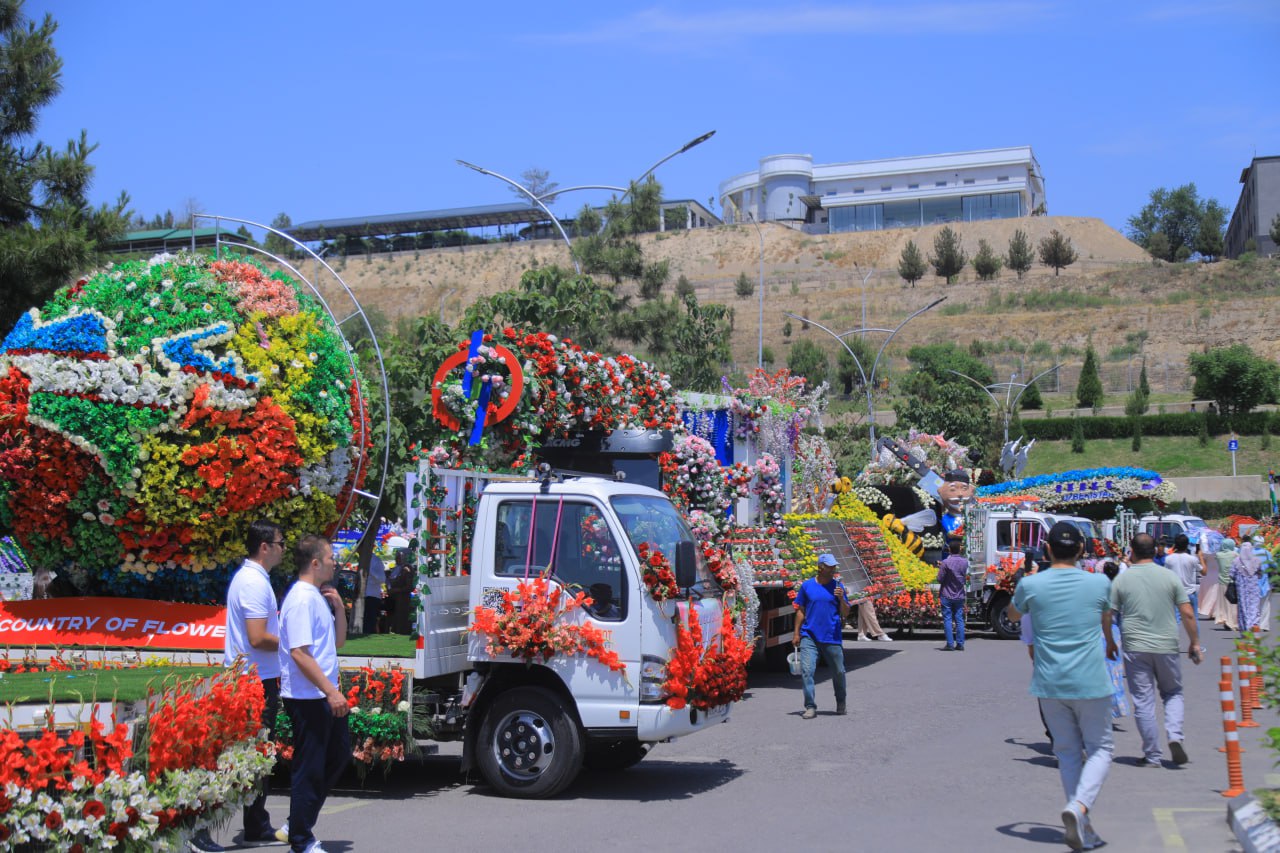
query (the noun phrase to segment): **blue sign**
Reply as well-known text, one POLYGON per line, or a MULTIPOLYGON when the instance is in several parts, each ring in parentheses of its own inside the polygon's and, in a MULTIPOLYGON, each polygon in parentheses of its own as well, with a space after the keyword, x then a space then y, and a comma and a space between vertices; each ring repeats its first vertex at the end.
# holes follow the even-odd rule
POLYGON ((1228 452, 1234 453, 1238 451, 1238 440, 1234 439, 1230 439, 1228 442, 1228 452))

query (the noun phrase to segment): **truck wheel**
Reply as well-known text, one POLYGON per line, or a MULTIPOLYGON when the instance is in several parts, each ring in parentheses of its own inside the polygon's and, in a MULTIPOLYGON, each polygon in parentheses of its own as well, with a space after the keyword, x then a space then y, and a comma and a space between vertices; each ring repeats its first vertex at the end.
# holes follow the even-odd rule
POLYGON ((994 596, 990 605, 990 622, 998 637, 1002 639, 1018 639, 1020 635, 1020 622, 1010 620, 1007 615, 1006 610, 1012 598, 1006 593, 999 593, 994 596))
POLYGON ((631 740, 620 740, 590 744, 585 751, 584 766, 589 769, 603 771, 615 771, 624 770, 640 762, 652 748, 652 744, 631 740))
POLYGON ((502 796, 521 798, 544 798, 554 796, 574 780, 581 769, 583 758, 582 737, 575 720, 562 699, 547 689, 535 687, 520 687, 497 696, 486 713, 479 733, 478 764, 484 779, 502 796))

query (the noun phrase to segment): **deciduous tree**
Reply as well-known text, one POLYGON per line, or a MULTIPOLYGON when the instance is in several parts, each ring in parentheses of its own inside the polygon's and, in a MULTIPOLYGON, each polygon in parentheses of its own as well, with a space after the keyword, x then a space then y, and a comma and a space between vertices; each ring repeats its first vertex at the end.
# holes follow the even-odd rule
POLYGON ((792 345, 788 354, 787 366, 793 374, 804 376, 808 381, 810 387, 815 387, 826 381, 829 369, 829 362, 827 353, 819 346, 808 338, 801 338, 792 345))
POLYGON ((1196 399, 1211 399, 1216 401, 1220 413, 1227 415, 1247 413, 1260 404, 1276 402, 1280 389, 1280 366, 1270 360, 1257 356, 1248 345, 1242 343, 1213 349, 1203 353, 1192 353, 1188 358, 1189 368, 1195 379, 1192 393, 1196 399))
POLYGON ((1194 182, 1170 190, 1162 187, 1151 191, 1148 204, 1128 220, 1130 238, 1161 260, 1176 261, 1182 247, 1186 247, 1187 255, 1196 249, 1197 239, 1207 214, 1217 218, 1219 231, 1226 212, 1215 200, 1201 200, 1194 182), (1150 240, 1157 232, 1164 235, 1168 247, 1165 251, 1163 244, 1151 245, 1150 240))

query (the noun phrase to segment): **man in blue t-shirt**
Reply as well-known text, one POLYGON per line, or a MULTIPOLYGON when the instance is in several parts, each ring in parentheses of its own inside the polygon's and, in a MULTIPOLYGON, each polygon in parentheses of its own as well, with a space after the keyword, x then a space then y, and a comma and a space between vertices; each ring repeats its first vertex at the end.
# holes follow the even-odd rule
POLYGON ((1103 843, 1093 830, 1088 814, 1108 773, 1112 759, 1111 682, 1104 659, 1102 641, 1106 637, 1106 657, 1115 660, 1119 653, 1111 633, 1110 582, 1105 575, 1086 572, 1076 566, 1086 544, 1078 528, 1063 521, 1052 526, 1046 543, 1051 561, 1049 569, 1024 577, 1017 586, 1008 616, 1016 621, 1024 613, 1032 615, 1035 632, 1034 669, 1029 692, 1036 697, 1051 734, 1067 802, 1062 814, 1067 844, 1075 850, 1091 849, 1103 843))
POLYGON ((819 656, 823 658, 832 670, 837 715, 846 714, 846 684, 843 652, 842 629, 850 609, 845 588, 835 574, 837 562, 833 554, 825 553, 818 557, 817 576, 803 582, 794 602, 796 613, 796 626, 793 640, 801 659, 804 706, 803 719, 813 719, 816 715, 814 678, 819 656))

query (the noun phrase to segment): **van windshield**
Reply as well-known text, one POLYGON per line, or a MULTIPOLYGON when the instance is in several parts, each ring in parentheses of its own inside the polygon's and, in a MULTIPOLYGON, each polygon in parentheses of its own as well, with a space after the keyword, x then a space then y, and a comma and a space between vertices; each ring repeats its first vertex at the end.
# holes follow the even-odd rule
MULTIPOLYGON (((639 495, 625 495, 612 498, 611 503, 634 550, 643 542, 661 552, 668 560, 674 563, 677 544, 681 542, 696 542, 684 519, 670 502, 664 498, 639 495)), ((694 548, 697 555, 697 577, 704 595, 718 591, 719 587, 712 577, 699 548, 694 548)))

